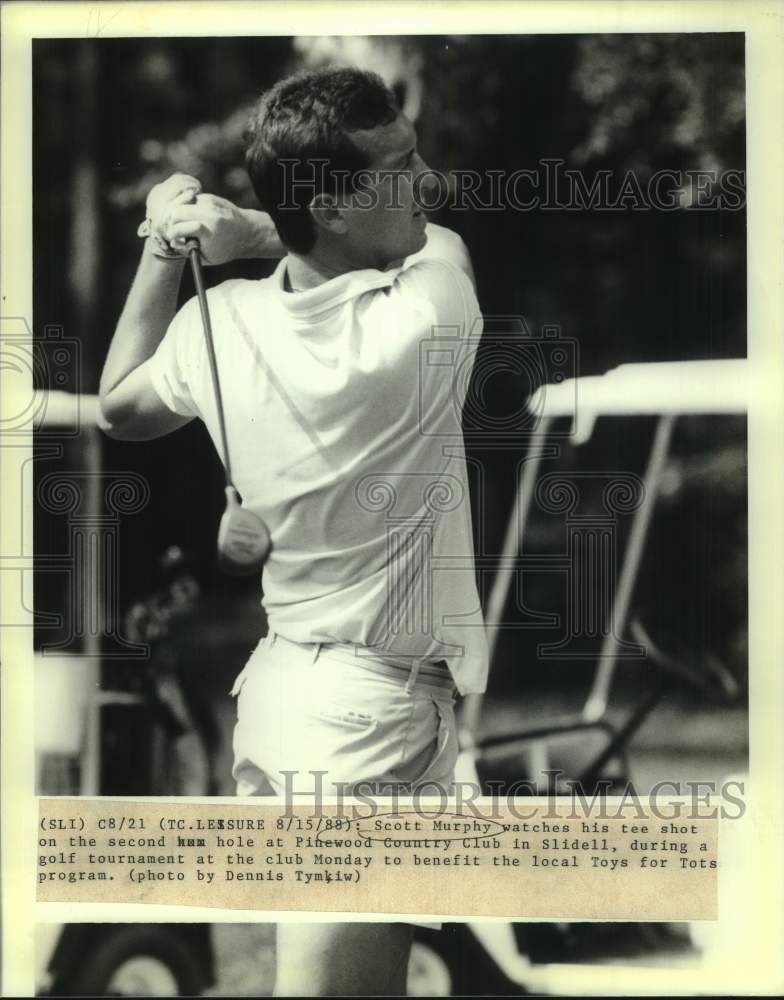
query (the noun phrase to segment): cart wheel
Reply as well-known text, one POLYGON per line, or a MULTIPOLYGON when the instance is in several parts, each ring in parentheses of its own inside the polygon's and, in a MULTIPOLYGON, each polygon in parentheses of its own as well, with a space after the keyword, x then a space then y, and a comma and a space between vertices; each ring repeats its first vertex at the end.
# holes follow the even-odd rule
POLYGON ((452 974, 446 962, 430 944, 420 941, 413 941, 407 976, 407 997, 451 997, 453 987, 452 974))
POLYGON ((494 963, 468 927, 463 924, 445 924, 441 931, 417 928, 409 962, 406 994, 410 997, 451 996, 519 996, 524 992, 519 985, 513 984, 494 963))
POLYGON ((101 940, 94 951, 86 951, 81 969, 76 972, 70 985, 58 992, 73 995, 106 996, 191 996, 200 994, 207 984, 207 978, 202 969, 201 959, 180 936, 164 927, 137 926, 123 928, 101 940))

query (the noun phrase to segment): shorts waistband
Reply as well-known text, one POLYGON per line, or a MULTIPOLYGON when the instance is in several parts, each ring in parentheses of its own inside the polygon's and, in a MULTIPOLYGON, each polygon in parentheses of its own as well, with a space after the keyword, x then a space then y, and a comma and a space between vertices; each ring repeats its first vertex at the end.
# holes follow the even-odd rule
POLYGON ((261 643, 265 648, 282 647, 307 656, 314 663, 325 654, 344 663, 374 672, 397 680, 408 689, 416 685, 427 685, 448 691, 454 696, 458 692, 446 660, 422 659, 384 655, 351 643, 303 643, 290 640, 271 630, 261 643))

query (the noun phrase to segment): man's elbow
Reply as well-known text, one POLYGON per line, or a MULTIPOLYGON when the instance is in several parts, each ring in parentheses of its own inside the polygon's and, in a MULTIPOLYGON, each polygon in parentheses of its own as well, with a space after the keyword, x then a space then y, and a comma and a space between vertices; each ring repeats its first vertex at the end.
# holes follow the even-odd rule
POLYGON ((97 426, 104 434, 113 439, 123 441, 139 441, 148 439, 150 436, 134 407, 125 400, 118 399, 112 392, 99 394, 99 402, 97 420, 97 426))
POLYGON ((126 392, 113 390, 109 392, 99 394, 97 425, 101 431, 114 440, 142 442, 157 439, 178 429, 191 421, 193 417, 180 415, 168 410, 160 402, 156 405, 149 400, 135 398, 126 392))
POLYGON ((123 408, 113 403, 109 396, 100 395, 96 422, 99 429, 110 438, 117 440, 135 440, 132 425, 123 414, 123 408))

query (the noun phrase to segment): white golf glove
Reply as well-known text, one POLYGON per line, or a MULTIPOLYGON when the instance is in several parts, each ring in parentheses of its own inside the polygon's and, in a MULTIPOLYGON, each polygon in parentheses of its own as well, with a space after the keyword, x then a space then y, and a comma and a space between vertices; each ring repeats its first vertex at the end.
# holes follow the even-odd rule
POLYGON ((201 189, 201 183, 192 176, 178 173, 171 176, 164 181, 154 186, 149 193, 146 202, 146 217, 137 230, 137 235, 149 239, 152 252, 157 256, 164 259, 182 259, 183 253, 174 249, 170 243, 172 222, 171 213, 176 206, 194 202, 201 189))

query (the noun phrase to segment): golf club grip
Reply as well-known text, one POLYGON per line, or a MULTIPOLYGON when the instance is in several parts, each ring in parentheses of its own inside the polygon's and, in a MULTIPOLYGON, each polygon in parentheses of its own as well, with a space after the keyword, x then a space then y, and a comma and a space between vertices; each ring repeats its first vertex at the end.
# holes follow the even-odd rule
POLYGON ((186 245, 189 256, 200 309, 217 412, 220 432, 227 485, 233 485, 233 480, 228 445, 222 396, 217 367, 211 323, 200 257, 200 249, 198 241, 190 239, 186 245))

